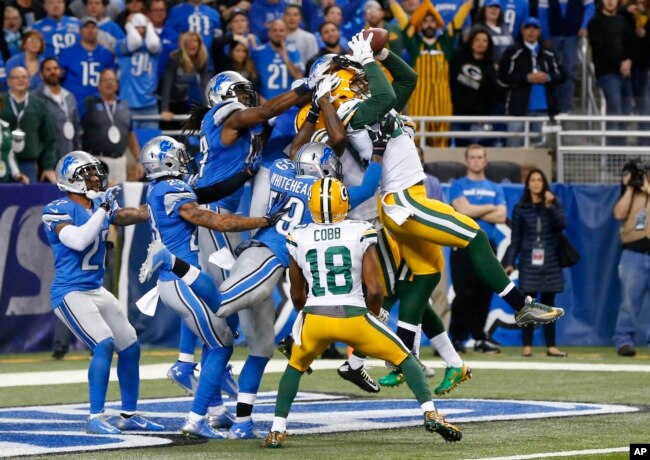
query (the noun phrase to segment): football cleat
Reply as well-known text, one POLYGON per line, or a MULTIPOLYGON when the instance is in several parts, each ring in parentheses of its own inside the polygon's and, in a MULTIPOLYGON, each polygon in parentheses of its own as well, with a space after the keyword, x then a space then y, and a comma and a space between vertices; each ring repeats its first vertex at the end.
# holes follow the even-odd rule
POLYGON ((210 427, 214 429, 228 429, 232 426, 235 421, 235 417, 227 410, 222 414, 216 415, 218 414, 208 415, 207 418, 207 422, 210 427))
POLYGON ((135 414, 129 418, 121 417, 116 424, 117 428, 123 431, 133 430, 144 431, 164 431, 164 426, 160 424, 147 419, 138 414, 135 414))
POLYGON ((452 442, 456 442, 462 440, 462 433, 461 429, 445 421, 442 415, 435 410, 431 411, 424 412, 424 426, 427 431, 437 433, 441 435, 445 441, 452 442))
POLYGON ((161 268, 170 271, 172 268, 172 258, 171 254, 163 243, 159 240, 155 240, 150 243, 147 252, 147 256, 140 269, 139 276, 139 282, 143 283, 149 280, 155 271, 161 268))
POLYGON ((274 448, 278 448, 283 447, 287 436, 287 432, 282 433, 277 431, 271 431, 266 437, 263 443, 263 447, 274 448))
POLYGON ((461 383, 466 381, 472 378, 472 371, 465 363, 460 367, 448 367, 446 368, 444 377, 439 386, 434 389, 434 393, 439 396, 449 393, 461 383))
POLYGON ((221 381, 221 391, 227 395, 231 398, 237 398, 239 388, 237 382, 234 377, 232 370, 232 365, 228 364, 224 370, 221 381))
POLYGON ((212 428, 208 425, 205 419, 197 422, 192 421, 187 419, 185 424, 181 429, 181 433, 188 437, 193 438, 218 439, 228 439, 226 434, 212 428))
POLYGON ((121 434, 120 430, 112 425, 107 421, 107 416, 104 415, 99 417, 89 419, 86 426, 86 432, 92 434, 98 434, 100 435, 105 434, 116 435, 121 434))
POLYGON ((519 311, 515 313, 515 320, 517 325, 521 327, 531 324, 544 324, 552 322, 558 319, 564 315, 564 309, 557 307, 548 306, 537 301, 528 295, 526 298, 524 307, 519 311))
POLYGON ((195 393, 198 386, 198 380, 194 373, 197 363, 192 363, 177 361, 167 372, 167 378, 171 381, 179 386, 187 392, 189 396, 194 396, 195 393))
POLYGON ((233 423, 228 433, 228 437, 231 439, 259 439, 264 438, 258 430, 254 429, 254 423, 252 419, 247 420, 249 421, 237 423, 233 423))
POLYGON ((379 393, 380 388, 374 380, 368 374, 363 366, 360 368, 355 370, 351 368, 347 361, 337 369, 338 375, 345 380, 349 381, 363 390, 370 393, 379 393))
POLYGON ((383 377, 379 378, 379 385, 387 387, 396 387, 400 385, 405 382, 405 378, 403 372, 399 369, 395 369, 383 377))

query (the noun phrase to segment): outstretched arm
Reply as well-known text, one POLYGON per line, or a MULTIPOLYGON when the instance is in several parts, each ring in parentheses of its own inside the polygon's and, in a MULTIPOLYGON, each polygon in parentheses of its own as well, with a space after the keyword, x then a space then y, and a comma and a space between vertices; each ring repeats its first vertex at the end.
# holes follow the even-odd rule
POLYGON ((121 208, 116 211, 112 223, 119 226, 126 226, 144 222, 148 219, 148 210, 147 206, 143 204, 138 207, 133 207, 121 208))
POLYGON ((206 209, 199 207, 198 202, 189 202, 184 204, 180 208, 180 214, 183 219, 195 225, 223 232, 235 232, 254 229, 266 226, 269 223, 265 217, 259 217, 249 218, 236 215, 227 215, 217 214, 206 209))

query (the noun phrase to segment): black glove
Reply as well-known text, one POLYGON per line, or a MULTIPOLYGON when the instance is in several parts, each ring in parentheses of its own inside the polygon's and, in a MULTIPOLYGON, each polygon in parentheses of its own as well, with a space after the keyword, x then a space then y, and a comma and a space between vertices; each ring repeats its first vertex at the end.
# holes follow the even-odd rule
POLYGON ((320 112, 320 108, 315 100, 311 102, 311 105, 309 111, 306 117, 306 121, 315 124, 318 120, 320 112))
POLYGON ((289 198, 286 193, 281 193, 277 198, 275 202, 264 217, 267 221, 267 226, 271 226, 276 224, 279 219, 290 209, 286 206, 289 198))
POLYGON ((388 142, 391 138, 391 136, 395 129, 395 118, 391 115, 386 115, 379 124, 378 129, 374 129, 368 126, 366 128, 373 145, 373 155, 377 155, 383 157, 388 142))
MULTIPOLYGON (((288 335, 278 343, 277 349, 289 360, 291 359, 291 354, 292 348, 294 341, 293 337, 290 335, 288 335)), ((311 374, 313 371, 311 367, 308 367, 306 371, 307 374, 311 374)))
POLYGON ((261 149, 255 152, 252 157, 248 158, 245 164, 247 173, 252 177, 257 174, 262 164, 262 160, 261 149))

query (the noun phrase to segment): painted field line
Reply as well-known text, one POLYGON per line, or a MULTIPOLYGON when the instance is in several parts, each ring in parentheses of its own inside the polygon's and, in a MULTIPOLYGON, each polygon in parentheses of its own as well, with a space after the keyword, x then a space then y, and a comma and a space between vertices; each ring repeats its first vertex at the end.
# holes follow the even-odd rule
POLYGON ((596 449, 580 450, 570 451, 552 452, 532 454, 508 456, 504 457, 490 457, 473 460, 521 460, 556 457, 569 457, 587 455, 597 455, 624 452, 629 452, 629 446, 627 447, 596 449))
MULTIPOLYGON (((600 372, 650 372, 650 365, 622 364, 599 364, 540 362, 505 362, 483 361, 469 361, 468 364, 474 369, 511 370, 530 370, 553 371, 562 370, 600 372)), ((87 383, 87 368, 76 370, 9 373, 0 373, 0 387, 28 386, 79 383, 87 383)), ((141 380, 165 379, 171 363, 151 364, 140 366, 140 376, 141 380)), ((342 364, 343 360, 316 360, 311 367, 316 370, 335 370, 342 364)), ((273 359, 268 363, 265 373, 276 373, 283 372, 287 364, 287 359, 273 359)), ((243 360, 231 361, 234 374, 239 374, 244 364, 243 360)), ((377 360, 367 360, 368 367, 375 368, 384 368, 384 362, 377 360)), ((437 360, 425 361, 425 364, 438 368, 444 368, 444 362, 437 360)), ((116 370, 114 366, 111 370, 110 381, 117 381, 116 370)))

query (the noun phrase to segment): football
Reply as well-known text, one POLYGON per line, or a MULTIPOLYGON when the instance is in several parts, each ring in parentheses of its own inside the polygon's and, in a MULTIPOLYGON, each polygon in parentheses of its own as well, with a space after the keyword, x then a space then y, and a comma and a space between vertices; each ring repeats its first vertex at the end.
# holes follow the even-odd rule
POLYGON ((367 38, 368 34, 372 33, 373 35, 371 42, 371 47, 374 53, 380 52, 386 45, 388 41, 389 36, 388 31, 382 28, 371 28, 363 30, 363 34, 364 38, 367 38))

